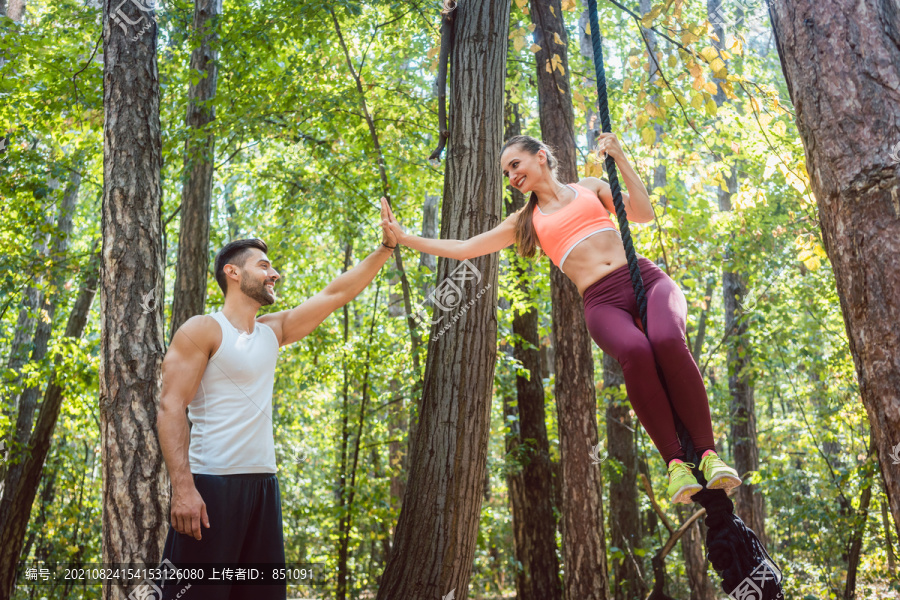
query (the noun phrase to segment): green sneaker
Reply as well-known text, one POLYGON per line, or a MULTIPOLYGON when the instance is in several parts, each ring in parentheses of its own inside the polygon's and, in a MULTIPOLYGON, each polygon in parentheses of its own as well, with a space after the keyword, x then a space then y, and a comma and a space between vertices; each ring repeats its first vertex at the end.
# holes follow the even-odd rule
POLYGON ((713 452, 706 455, 701 461, 700 468, 707 481, 706 489, 722 489, 727 492, 732 489, 741 485, 742 481, 735 470, 722 461, 716 453, 713 452))
POLYGON ((703 489, 690 470, 696 465, 691 463, 677 462, 673 462, 668 466, 669 482, 667 492, 672 503, 693 504, 692 496, 703 489))

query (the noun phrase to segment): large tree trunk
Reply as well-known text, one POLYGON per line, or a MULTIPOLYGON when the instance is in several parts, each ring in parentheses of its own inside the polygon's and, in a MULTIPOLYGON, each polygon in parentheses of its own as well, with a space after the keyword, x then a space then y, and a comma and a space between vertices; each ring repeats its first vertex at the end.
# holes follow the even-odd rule
MULTIPOLYGON (((46 451, 41 455, 35 447, 41 440, 33 426, 35 413, 38 407, 39 387, 32 386, 25 389, 20 397, 16 421, 15 437, 0 492, 0 566, 0 597, 12 592, 15 582, 15 568, 24 540, 32 505, 43 467, 43 462, 46 451)), ((62 261, 66 256, 80 184, 80 176, 75 174, 66 189, 59 210, 56 239, 51 257, 53 261, 62 261)), ((39 322, 34 336, 32 361, 41 361, 45 357, 52 331, 53 319, 58 301, 58 295, 45 299, 43 310, 47 316, 39 322)), ((64 270, 60 264, 51 279, 51 287, 59 289, 62 284, 64 270)), ((45 400, 40 412, 50 411, 45 400)), ((48 387, 48 391, 53 387, 52 382, 48 387)), ((49 448, 49 436, 46 443, 49 448)))
MULTIPOLYGON (((608 586, 600 469, 590 460, 590 446, 598 442, 591 342, 584 320, 582 300, 575 286, 555 265, 551 265, 551 288, 556 368, 556 389, 562 473, 563 548, 566 597, 587 600, 608 598, 608 586)), ((574 120, 567 54, 567 34, 564 26, 560 0, 535 0, 531 4, 535 43, 542 48, 535 54, 542 139, 554 149, 559 160, 559 177, 562 182, 574 182, 578 180, 575 152, 574 120)))
MULTIPOLYGON (((515 339, 511 355, 529 372, 528 376, 516 374, 516 406, 514 410, 505 409, 504 414, 516 414, 515 428, 506 441, 507 455, 515 465, 507 478, 513 527, 515 559, 522 565, 516 576, 517 600, 561 600, 562 594, 556 543, 556 521, 553 509, 553 486, 545 414, 537 310, 533 307, 525 312, 514 314, 512 326, 515 339)), ((512 257, 511 264, 520 294, 527 298, 534 295, 529 284, 536 274, 532 264, 518 257, 512 257)), ((521 124, 516 106, 507 101, 505 138, 521 134, 521 124)), ((510 215, 524 206, 525 200, 521 192, 510 187, 506 202, 506 214, 510 215)))
MULTIPOLYGON (((900 170, 890 155, 900 137, 900 12, 896 2, 881 0, 863 3, 846 0, 788 0, 768 5, 778 48, 804 146, 813 191, 817 201, 825 248, 832 264, 851 351, 856 367, 861 393, 880 457, 890 456, 900 422, 900 328, 895 326, 900 320, 900 170)), ((886 460, 881 460, 881 471, 896 529, 900 535, 900 473, 886 460)))
MULTIPOLYGON (((635 554, 635 550, 644 548, 641 529, 640 512, 637 490, 637 478, 638 466, 633 421, 630 415, 631 410, 627 399, 617 399, 614 395, 606 393, 606 431, 609 456, 623 465, 622 474, 614 478, 609 485, 609 509, 610 543, 624 552, 624 558, 617 559, 612 567, 613 587, 613 597, 618 600, 644 599, 648 591, 643 568, 643 558, 635 554)), ((624 377, 621 366, 612 356, 603 353, 603 388, 624 388, 624 377)))
MULTIPOLYGON (((160 169, 162 164, 159 113, 159 83, 156 56, 157 30, 154 11, 140 11, 135 3, 124 3, 113 16, 109 12, 114 5, 104 3, 104 183, 101 222, 103 240, 100 289, 101 315, 100 419, 103 473, 103 562, 158 564, 169 520, 166 505, 169 484, 156 434, 161 363, 164 353, 164 319, 161 300, 164 296, 160 169)), ((103 585, 103 600, 124 598, 134 586, 111 583, 103 585)))
MULTIPOLYGON (((432 327, 417 433, 413 443, 408 483, 396 532, 394 546, 378 591, 377 599, 412 598, 437 599, 455 590, 454 598, 466 598, 476 541, 485 472, 496 349, 497 254, 492 254, 468 261, 480 274, 473 280, 463 281, 459 274, 473 272, 467 264, 443 258, 438 262, 438 286, 445 290, 451 282, 461 288, 463 304, 445 312, 436 307, 432 319, 442 319, 432 327)), ((456 43, 452 52, 451 123, 441 222, 442 238, 466 239, 495 227, 501 221, 501 186, 499 164, 503 119, 503 89, 510 4, 504 0, 462 0, 452 15, 456 22, 456 43)))
MULTIPOLYGON (((741 308, 746 292, 745 276, 733 267, 741 252, 731 239, 725 249, 725 263, 722 270, 723 302, 725 317, 725 329, 728 340, 726 348, 726 357, 731 405, 730 439, 732 443, 734 466, 740 476, 759 469, 759 452, 756 428, 755 404, 753 383, 751 379, 751 350, 748 340, 748 327, 741 308)), ((765 533, 765 508, 763 496, 748 482, 738 488, 734 500, 736 512, 757 535, 763 545, 767 545, 765 533)), ((718 189, 719 211, 730 212, 732 208, 731 198, 737 189, 737 166, 726 178, 728 190, 718 189)), ((707 0, 707 12, 711 22, 718 21, 714 16, 720 14, 721 0, 707 0)), ((714 29, 719 40, 712 42, 721 53, 725 48, 725 35, 721 24, 716 24, 714 29)), ((719 107, 727 101, 724 91, 719 85, 722 81, 715 78, 718 90, 714 100, 719 107)))
POLYGON ((178 254, 169 339, 189 317, 204 313, 207 285, 210 208, 213 182, 215 137, 210 123, 215 120, 214 100, 217 83, 217 23, 222 12, 222 0, 194 0, 193 33, 201 42, 192 52, 189 72, 193 75, 197 71, 203 77, 195 84, 192 79, 189 84, 186 123, 189 136, 185 143, 184 170, 185 176, 182 192, 178 254))

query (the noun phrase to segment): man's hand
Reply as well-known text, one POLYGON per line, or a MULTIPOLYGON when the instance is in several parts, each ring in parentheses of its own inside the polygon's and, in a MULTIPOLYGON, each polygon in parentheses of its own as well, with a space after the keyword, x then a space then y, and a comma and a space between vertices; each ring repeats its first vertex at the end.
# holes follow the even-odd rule
POLYGON ((383 243, 393 246, 398 244, 403 244, 405 233, 396 220, 386 199, 387 198, 381 197, 381 210, 383 234, 383 243))
POLYGON ((173 493, 171 507, 171 522, 173 527, 177 532, 191 536, 198 540, 201 540, 201 520, 206 529, 210 526, 205 503, 194 485, 185 485, 180 488, 173 488, 173 493))

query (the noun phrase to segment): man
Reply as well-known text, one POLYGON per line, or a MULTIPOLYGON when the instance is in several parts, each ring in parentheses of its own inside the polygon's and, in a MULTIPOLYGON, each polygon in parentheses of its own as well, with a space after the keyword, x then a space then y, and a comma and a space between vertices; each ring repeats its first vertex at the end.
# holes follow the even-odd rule
MULTIPOLYGON (((163 554, 163 564, 174 570, 214 563, 233 568, 249 563, 277 565, 285 563, 280 494, 277 478, 272 421, 272 394, 278 349, 304 338, 334 311, 351 301, 371 282, 397 246, 396 237, 385 229, 381 246, 352 269, 335 278, 325 289, 293 309, 256 317, 260 307, 275 303, 275 283, 280 277, 269 260, 265 243, 256 239, 232 241, 220 250, 215 259, 215 277, 226 298, 221 312, 191 318, 178 329, 162 363, 162 381, 158 428, 160 443, 172 484, 171 522, 163 554), (185 409, 193 426, 189 431, 185 409)), ((286 582, 260 587, 243 584, 190 585, 169 576, 162 583, 163 598, 234 600, 248 598, 259 600, 286 599, 286 582)), ((211 568, 206 568, 205 578, 211 578, 211 568)))

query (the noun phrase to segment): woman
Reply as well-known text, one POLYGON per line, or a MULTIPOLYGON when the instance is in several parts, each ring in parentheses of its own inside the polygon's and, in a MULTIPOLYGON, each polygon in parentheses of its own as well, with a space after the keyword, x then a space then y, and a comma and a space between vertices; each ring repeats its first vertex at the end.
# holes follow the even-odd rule
MULTIPOLYGON (((692 495, 702 489, 690 469, 676 432, 671 407, 657 372, 658 363, 675 409, 690 434, 701 459, 700 467, 710 488, 732 489, 742 483, 736 472, 716 455, 707 394, 698 368, 685 342, 686 301, 683 293, 671 279, 649 259, 638 258, 647 297, 649 341, 637 324, 639 317, 621 237, 609 215, 615 211, 609 184, 589 176, 574 184, 563 184, 556 179, 557 161, 545 143, 528 136, 516 136, 508 140, 501 151, 501 168, 511 187, 531 196, 527 204, 492 230, 465 240, 427 239, 404 232, 383 199, 389 217, 381 224, 398 238, 398 242, 419 251, 460 260, 496 252, 516 242, 519 255, 533 257, 537 246, 573 281, 583 299, 584 314, 589 333, 601 349, 617 359, 622 366, 628 395, 633 409, 668 465, 669 481, 668 494, 672 502, 690 504, 692 495)), ((600 134, 598 150, 613 157, 631 194, 622 193, 627 216, 632 221, 645 224, 654 218, 646 188, 626 158, 614 133, 600 134)))

